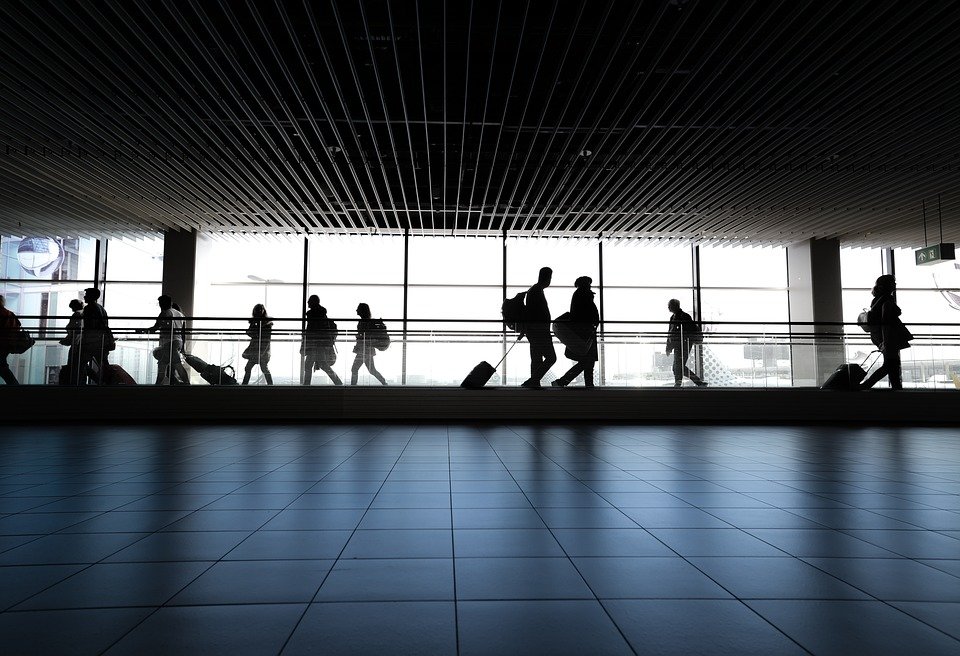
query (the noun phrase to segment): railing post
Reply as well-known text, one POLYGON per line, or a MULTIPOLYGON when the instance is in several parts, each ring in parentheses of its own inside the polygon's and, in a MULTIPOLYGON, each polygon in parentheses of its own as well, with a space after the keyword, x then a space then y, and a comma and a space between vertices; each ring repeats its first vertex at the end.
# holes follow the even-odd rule
POLYGON ((409 257, 409 228, 404 228, 404 235, 403 293, 402 340, 401 384, 406 386, 407 374, 407 351, 408 329, 408 311, 409 257))
MULTIPOLYGON (((702 318, 702 300, 701 277, 700 256, 699 245, 693 244, 691 248, 692 284, 693 300, 692 315, 694 320, 699 323, 702 329, 703 316, 702 318)), ((703 350, 704 346, 702 341, 699 349, 690 348, 693 353, 693 365, 700 376, 705 378, 703 350)))
POLYGON ((598 237, 598 262, 599 278, 598 282, 599 298, 599 311, 600 323, 598 337, 599 342, 598 347, 599 365, 599 382, 600 386, 605 386, 605 332, 604 295, 604 268, 603 263, 602 232, 598 237))
MULTIPOLYGON (((505 227, 502 232, 502 302, 506 301, 507 295, 507 230, 505 227)), ((507 363, 506 359, 507 349, 507 333, 506 324, 502 324, 502 363, 501 368, 502 384, 506 386, 507 378, 507 363)))

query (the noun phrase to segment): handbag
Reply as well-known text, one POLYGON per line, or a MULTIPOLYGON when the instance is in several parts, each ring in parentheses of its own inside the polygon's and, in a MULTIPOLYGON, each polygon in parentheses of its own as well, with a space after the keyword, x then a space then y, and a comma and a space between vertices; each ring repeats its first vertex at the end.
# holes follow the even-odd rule
POLYGON ((104 336, 104 347, 106 351, 113 351, 117 348, 117 343, 111 329, 109 327, 105 329, 104 336))
POLYGON ((32 347, 35 343, 35 341, 26 330, 21 328, 10 344, 9 352, 13 354, 20 354, 24 353, 32 347))

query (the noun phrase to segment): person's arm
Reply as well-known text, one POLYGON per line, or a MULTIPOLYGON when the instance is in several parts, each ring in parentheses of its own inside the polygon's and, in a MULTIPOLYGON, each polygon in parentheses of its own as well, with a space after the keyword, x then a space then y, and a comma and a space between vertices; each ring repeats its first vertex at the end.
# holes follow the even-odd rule
POLYGON ((159 331, 163 326, 163 321, 164 315, 162 314, 157 317, 155 324, 148 328, 143 328, 137 329, 137 333, 153 333, 159 331))
POLYGON ((894 304, 890 299, 884 301, 881 307, 880 319, 881 323, 881 340, 880 349, 885 355, 887 351, 887 347, 895 344, 896 340, 894 331, 896 327, 897 314, 894 310, 894 304))

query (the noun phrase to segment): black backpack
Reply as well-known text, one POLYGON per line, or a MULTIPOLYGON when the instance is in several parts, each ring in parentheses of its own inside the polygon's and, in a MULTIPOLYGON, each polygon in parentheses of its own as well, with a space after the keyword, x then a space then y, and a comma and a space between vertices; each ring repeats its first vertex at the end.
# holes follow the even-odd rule
POLYGON ((523 324, 525 313, 525 298, 526 292, 521 292, 515 296, 504 300, 501 309, 504 324, 511 330, 518 332, 523 332, 523 324))
POLYGON ((703 335, 702 322, 692 319, 687 325, 685 338, 689 340, 692 343, 703 343, 703 335))
POLYGON ((335 322, 331 319, 326 319, 325 324, 320 334, 320 343, 324 346, 333 346, 335 343, 339 334, 339 330, 335 322))
POLYGON ((374 348, 380 351, 385 351, 390 345, 390 337, 386 327, 381 318, 377 320, 373 320, 371 325, 366 334, 366 338, 374 348))

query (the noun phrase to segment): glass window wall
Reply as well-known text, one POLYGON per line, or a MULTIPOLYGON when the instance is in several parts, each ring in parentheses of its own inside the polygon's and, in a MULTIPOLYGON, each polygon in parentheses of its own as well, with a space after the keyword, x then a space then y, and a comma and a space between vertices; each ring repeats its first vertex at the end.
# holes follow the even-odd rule
MULTIPOLYGON (((310 237, 308 293, 318 295, 329 316, 337 322, 340 333, 337 346, 338 356, 333 368, 345 382, 349 382, 354 358, 355 330, 358 319, 356 309, 361 301, 369 306, 373 318, 382 318, 391 334, 392 343, 386 351, 376 351, 375 366, 390 384, 401 384, 403 372, 403 346, 402 337, 404 278, 404 236, 360 235, 347 236, 326 235, 310 237)), ((358 384, 378 384, 365 367, 360 368, 358 384)), ((326 376, 314 375, 314 384, 327 384, 326 376)))
MULTIPOLYGON (((359 236, 317 236, 309 238, 309 276, 306 293, 316 293, 341 328, 335 371, 349 382, 358 302, 368 302, 375 318, 384 318, 394 340, 390 348, 377 354, 377 366, 390 383, 456 385, 480 359, 495 363, 516 337, 503 332, 500 314, 504 281, 509 297, 532 286, 542 265, 554 268, 553 284, 546 292, 554 318, 567 310, 576 277, 590 275, 599 293, 600 248, 597 241, 510 237, 506 242, 507 278, 503 280, 503 238, 411 237, 406 241, 408 285, 404 286, 405 240, 402 236, 359 236)), ((276 384, 299 382, 304 284, 304 239, 267 237, 231 238, 200 236, 195 314, 219 319, 195 322, 194 353, 211 362, 243 369, 249 316, 254 304, 263 303, 275 322, 270 367, 276 384)), ((789 321, 785 248, 700 247, 699 253, 704 344, 691 358, 691 365, 720 385, 779 385, 789 380, 789 350, 784 348, 783 330, 770 324, 789 321)), ((664 355, 666 300, 676 297, 688 312, 694 308, 693 252, 691 247, 603 243, 605 336, 599 368, 607 385, 648 386, 672 383, 671 359, 664 355)), ((11 308, 21 316, 38 315, 23 323, 54 338, 69 313, 67 303, 93 284, 95 241, 5 238, 0 243, 1 288, 11 308)), ((960 307, 960 270, 952 263, 916 268, 911 248, 895 252, 903 320, 921 337, 904 357, 906 379, 920 385, 930 377, 960 373, 960 354, 947 353, 935 338, 949 328, 930 324, 955 322, 960 307)), ((162 239, 109 240, 103 288, 105 304, 117 329, 143 327, 156 316, 162 276, 162 239)), ((850 320, 869 302, 869 290, 881 267, 880 250, 841 249, 841 274, 846 317, 850 320)), ((155 337, 128 336, 113 358, 143 382, 153 382, 155 337)), ((65 357, 53 343, 50 350, 34 349, 16 365, 30 381, 52 381, 65 357)), ((524 342, 508 357, 506 384, 517 384, 529 375, 528 347, 524 342)), ((570 365, 556 343, 559 359, 547 381, 570 365)), ((377 383, 362 368, 359 383, 377 383)), ((329 384, 322 374, 314 376, 314 384, 329 384)))
POLYGON ((406 383, 412 385, 458 385, 480 358, 494 363, 502 356, 503 340, 500 310, 502 303, 502 238, 411 237, 409 241, 408 332, 407 342, 406 383))
POLYGON ((791 368, 788 328, 781 324, 789 321, 789 310, 786 248, 780 247, 704 246, 699 248, 702 314, 706 336, 700 355, 705 378, 717 385, 774 387, 791 385, 791 368))

